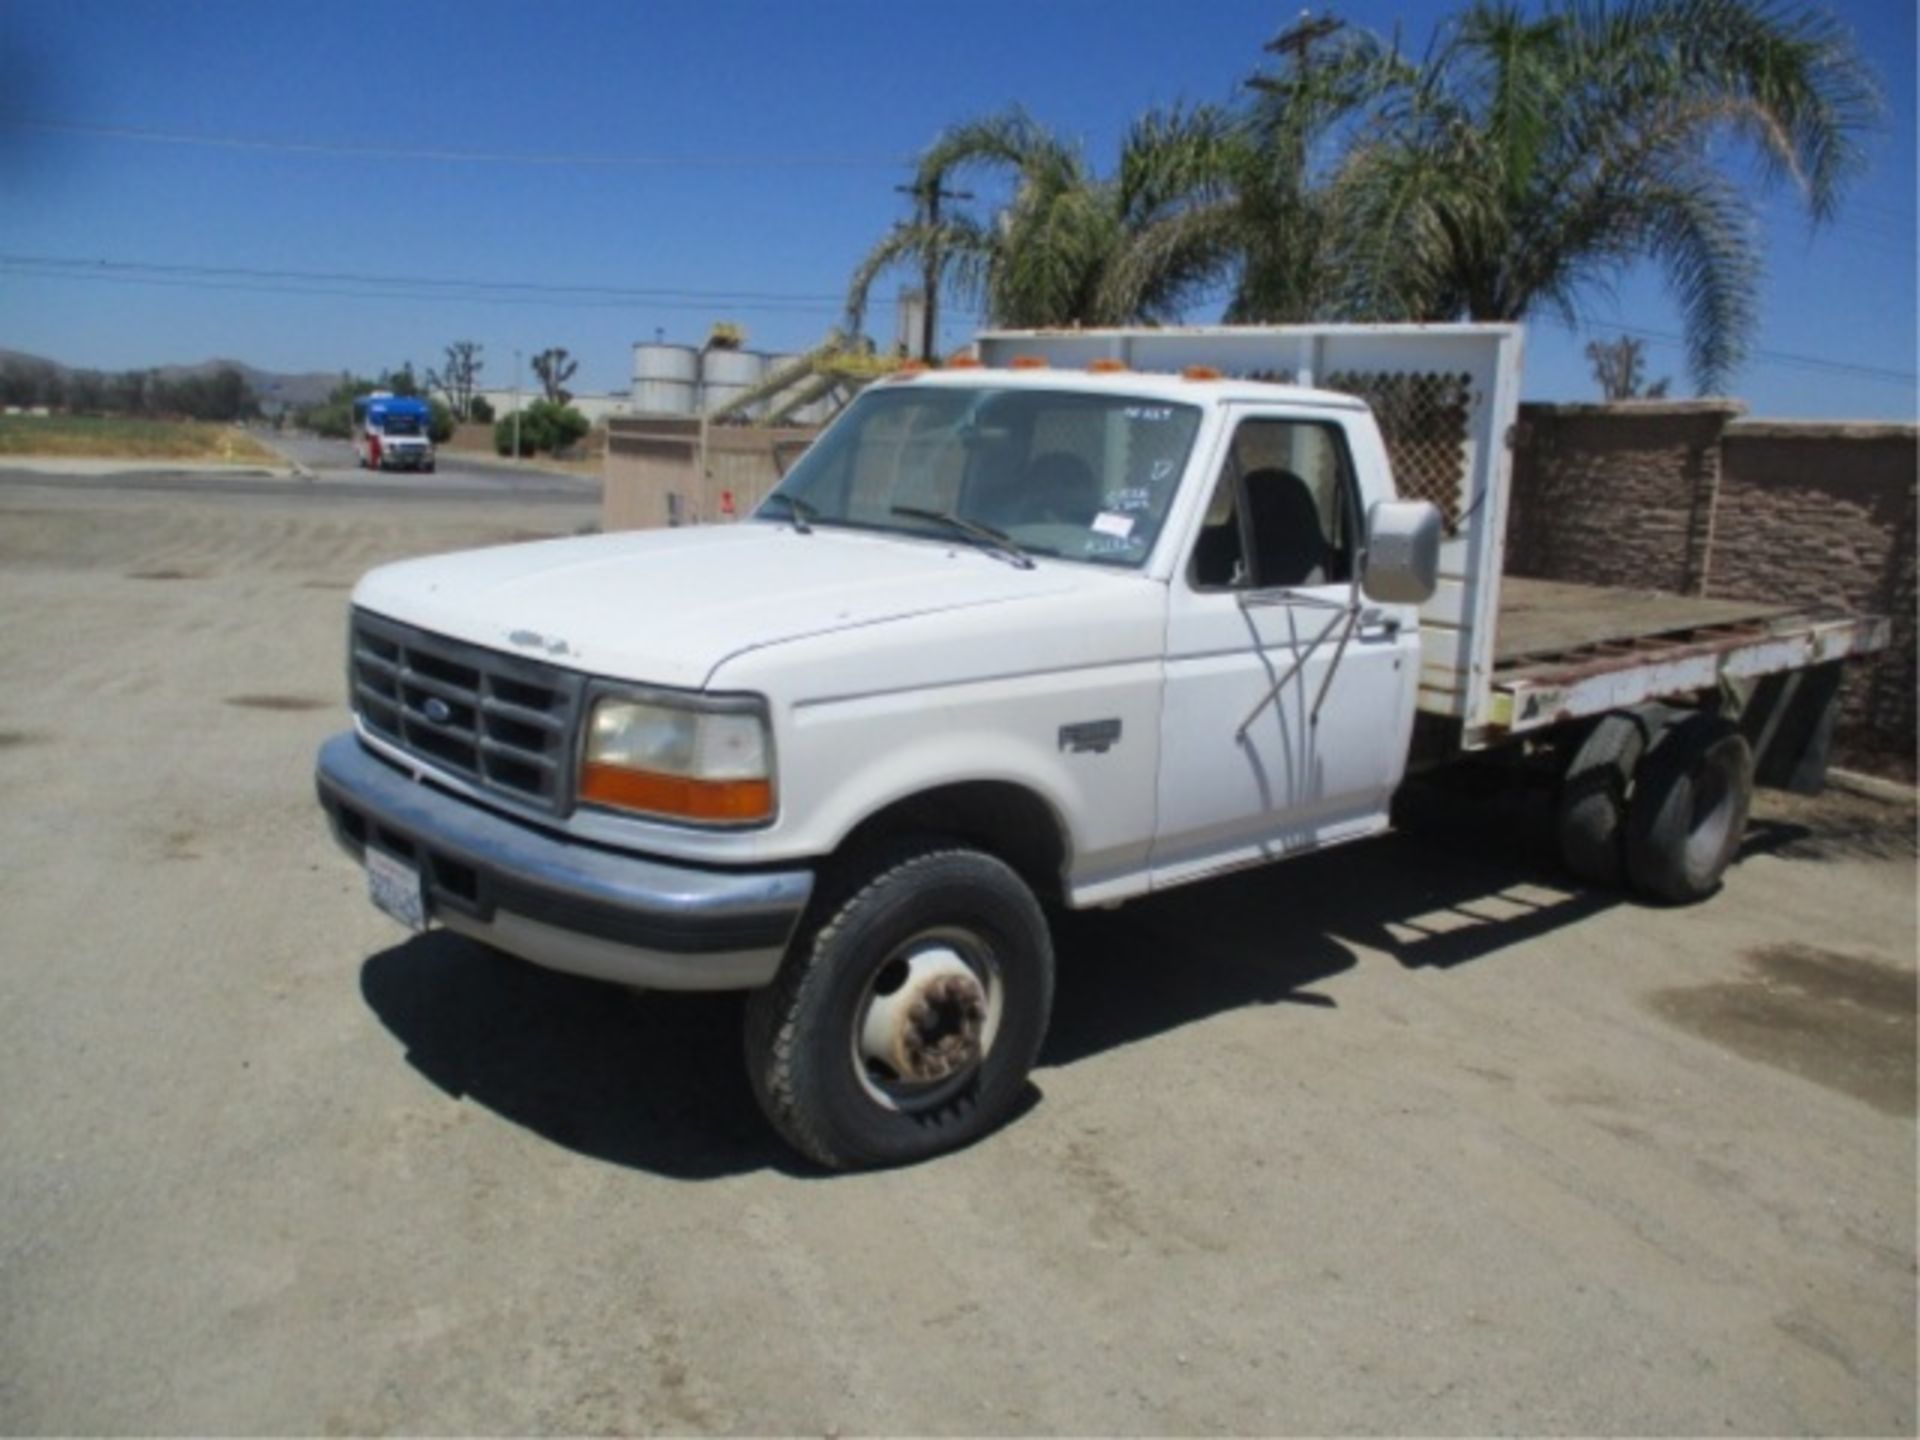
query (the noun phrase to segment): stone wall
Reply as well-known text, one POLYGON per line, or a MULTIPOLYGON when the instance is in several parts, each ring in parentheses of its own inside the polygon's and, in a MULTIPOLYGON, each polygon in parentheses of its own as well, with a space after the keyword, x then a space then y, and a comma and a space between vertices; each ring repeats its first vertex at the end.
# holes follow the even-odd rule
POLYGON ((1739 599, 1775 599, 1792 603, 1830 603, 1889 617, 1893 631, 1888 649, 1858 668, 1847 684, 1838 736, 1845 753, 1857 756, 1870 749, 1892 750, 1887 760, 1903 759, 1912 774, 1916 720, 1916 463, 1920 456, 1914 426, 1753 423, 1729 426, 1722 445, 1722 469, 1705 593, 1739 599))
POLYGON ((1737 402, 1711 401, 1521 407, 1506 563, 1513 574, 1740 599, 1840 605, 1890 617, 1893 633, 1888 651, 1851 667, 1836 744, 1842 760, 1884 772, 1913 775, 1916 740, 1915 520, 1916 426, 1743 421, 1737 402))
POLYGON ((1509 522, 1507 563, 1513 574, 1698 594, 1704 567, 1724 430, 1745 408, 1735 401, 1708 400, 1695 402, 1651 402, 1622 405, 1529 405, 1522 408, 1509 522))

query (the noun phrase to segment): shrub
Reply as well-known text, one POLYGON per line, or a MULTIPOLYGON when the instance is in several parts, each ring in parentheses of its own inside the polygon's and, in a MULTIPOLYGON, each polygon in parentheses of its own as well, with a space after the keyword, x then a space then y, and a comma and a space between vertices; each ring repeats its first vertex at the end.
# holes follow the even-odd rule
MULTIPOLYGON (((497 420, 494 427, 494 442, 496 453, 504 457, 514 454, 514 415, 510 414, 497 420)), ((536 428, 527 413, 521 411, 519 431, 519 455, 523 457, 534 453, 538 449, 536 428)))
POLYGON ((484 396, 475 394, 472 398, 469 409, 469 420, 475 423, 492 423, 496 419, 494 408, 484 396))
MULTIPOLYGON (((591 427, 589 421, 576 409, 542 400, 533 403, 520 412, 519 429, 521 457, 540 452, 552 453, 564 449, 586 435, 591 427)), ((510 414, 496 421, 494 429, 495 450, 502 456, 513 452, 514 417, 510 414)))
POLYGON ((452 438, 454 422, 451 410, 446 404, 437 398, 429 399, 430 414, 429 427, 429 437, 435 445, 442 445, 452 438))
POLYGON ((590 430, 591 424, 580 411, 571 406, 542 401, 529 408, 535 413, 542 412, 546 425, 546 438, 542 448, 552 452, 564 450, 582 439, 590 430))

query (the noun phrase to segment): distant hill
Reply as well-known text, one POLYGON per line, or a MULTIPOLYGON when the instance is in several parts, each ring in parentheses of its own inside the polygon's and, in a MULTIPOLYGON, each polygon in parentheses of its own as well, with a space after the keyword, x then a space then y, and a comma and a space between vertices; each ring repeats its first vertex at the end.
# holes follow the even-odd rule
MULTIPOLYGON (((263 370, 240 361, 215 358, 192 364, 173 364, 150 367, 127 367, 155 369, 165 379, 178 379, 211 373, 223 367, 231 367, 240 373, 268 411, 280 405, 297 408, 322 402, 340 377, 334 372, 308 372, 292 373, 263 370)), ((68 366, 46 357, 0 347, 0 366, 11 364, 50 368, 62 373, 91 367, 68 366)))

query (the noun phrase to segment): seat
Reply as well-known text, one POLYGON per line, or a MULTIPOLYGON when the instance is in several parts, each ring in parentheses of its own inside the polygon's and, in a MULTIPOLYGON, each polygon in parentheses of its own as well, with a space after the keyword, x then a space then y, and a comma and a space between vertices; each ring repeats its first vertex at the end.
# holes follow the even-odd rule
POLYGON ((1242 550, 1237 522, 1231 513, 1225 523, 1208 525, 1203 528, 1195 547, 1192 574, 1195 586, 1210 589, 1226 589, 1234 586, 1239 579, 1242 566, 1242 550))
POLYGON ((1331 551, 1312 490, 1298 474, 1280 468, 1263 468, 1250 471, 1241 479, 1253 536, 1252 582, 1259 588, 1327 584, 1331 568, 1331 551))
POLYGON ((1036 457, 1027 468, 1018 512, 1020 521, 1030 523, 1050 522, 1084 526, 1090 525, 1099 511, 1101 496, 1099 484, 1091 468, 1079 456, 1055 450, 1036 457))

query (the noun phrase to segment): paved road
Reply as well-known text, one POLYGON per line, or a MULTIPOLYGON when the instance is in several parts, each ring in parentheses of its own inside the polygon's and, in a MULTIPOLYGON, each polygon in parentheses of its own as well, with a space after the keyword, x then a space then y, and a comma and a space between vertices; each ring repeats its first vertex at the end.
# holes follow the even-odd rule
POLYGON ((372 472, 358 468, 348 442, 260 431, 260 440, 283 454, 300 473, 278 476, 242 467, 194 471, 173 467, 146 469, 134 463, 107 473, 75 473, 73 469, 38 468, 29 458, 0 467, 0 488, 57 488, 76 491, 212 493, 263 498, 296 497, 322 502, 357 502, 383 499, 412 502, 496 500, 560 503, 599 507, 600 479, 442 450, 435 474, 372 472))
POLYGON ((382 559, 572 529, 591 506, 396 502, 314 503, 322 482, 267 497, 0 489, 0 498, 0 1139, 0 1433, 1915 1433, 1914 833, 1912 808, 1767 798, 1723 896, 1671 911, 1574 890, 1539 859, 1537 812, 1455 804, 1451 830, 1397 835, 1068 923, 1055 1021, 1026 1114, 965 1153, 896 1173, 823 1178, 776 1145, 748 1093, 735 1000, 629 994, 510 961, 443 932, 411 939, 368 905, 364 877, 326 839, 310 784, 314 745, 344 724, 341 646, 346 587, 382 559))
POLYGON ((352 443, 296 434, 261 434, 262 440, 312 472, 317 482, 350 481, 361 485, 436 493, 493 489, 511 490, 563 488, 579 494, 597 488, 597 481, 558 471, 549 471, 444 449, 439 450, 434 474, 399 472, 382 473, 358 469, 352 443))

